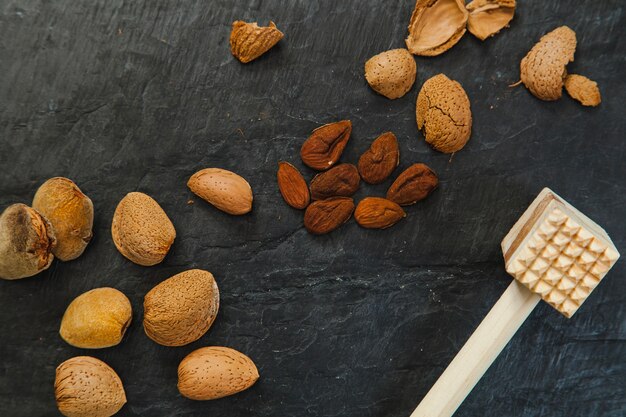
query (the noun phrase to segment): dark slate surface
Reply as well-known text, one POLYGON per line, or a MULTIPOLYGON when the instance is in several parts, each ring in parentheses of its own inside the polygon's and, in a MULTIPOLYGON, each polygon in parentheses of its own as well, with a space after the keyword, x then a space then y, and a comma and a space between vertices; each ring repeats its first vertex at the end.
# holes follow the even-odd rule
MULTIPOLYGON (((392 102, 370 91, 361 71, 367 57, 402 45, 413 2, 351 1, 69 1, 0 0, 0 207, 31 200, 38 185, 51 176, 70 176, 92 199, 96 208, 95 237, 83 256, 74 262, 58 263, 35 278, 0 283, 0 412, 1 416, 57 416, 53 393, 54 367, 74 355, 91 354, 110 364, 122 377, 129 401, 119 416, 408 416, 511 280, 503 270, 499 241, 542 187, 549 186, 606 228, 620 251, 626 252, 625 82, 626 21, 623 1, 523 1, 510 29, 483 43, 468 35, 448 53, 433 59, 418 58, 418 80, 410 94, 392 102), (350 118, 355 126, 343 160, 355 162, 376 135, 390 129, 400 138, 401 169, 420 160, 440 173, 441 186, 430 199, 408 209, 408 218, 390 230, 361 230, 353 221, 327 237, 311 237, 302 227, 302 214, 283 204, 275 183, 276 162, 285 158, 301 166, 297 152, 308 133, 320 124, 350 118), (177 272, 197 266, 214 272, 220 287, 223 304, 214 327, 198 341, 182 348, 159 347, 144 335, 141 325, 143 296, 151 287, 177 272), (518 62, 542 34, 565 23, 578 33, 579 46, 570 71, 588 75, 600 84, 604 101, 598 109, 586 109, 567 97, 555 103, 540 102, 523 89, 506 87, 518 79, 518 62), (414 103, 420 84, 440 71, 461 82, 471 99, 474 121, 472 140, 454 158, 430 150, 415 126, 414 103), (110 285, 127 293, 134 307, 134 322, 121 346, 91 352, 67 346, 57 335, 60 319, 69 302, 84 291, 110 285), (178 238, 163 264, 149 268, 134 265, 117 253, 108 231, 116 203, 129 191, 147 192, 163 206, 177 228, 178 238), (246 393, 213 402, 192 402, 177 394, 176 367, 185 354, 205 345, 226 345, 247 353, 259 366, 262 379, 246 393), (193 171, 212 165, 234 170, 249 180, 256 194, 252 214, 231 218, 191 195, 184 184, 193 171), (287 35, 280 45, 253 64, 241 65, 228 53, 229 24, 236 19, 275 21, 287 35)), ((457 416, 626 416, 626 269, 622 260, 571 321, 542 302, 457 412, 457 416)), ((387 184, 361 189, 357 197, 384 194, 387 184)))

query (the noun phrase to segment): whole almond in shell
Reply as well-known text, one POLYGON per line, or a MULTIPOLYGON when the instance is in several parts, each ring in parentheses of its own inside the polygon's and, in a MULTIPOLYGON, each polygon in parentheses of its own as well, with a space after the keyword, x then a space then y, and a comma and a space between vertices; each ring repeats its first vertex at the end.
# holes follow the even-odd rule
POLYGON ((300 154, 303 162, 311 168, 321 171, 331 168, 339 159, 350 137, 352 125, 348 119, 343 121, 327 124, 315 129, 306 141, 302 145, 300 154))
POLYGON ((573 61, 577 43, 575 32, 566 26, 562 26, 544 35, 540 40, 521 61, 520 68, 521 80, 531 93, 540 99, 548 101, 558 100, 561 96, 564 80, 566 76, 566 65, 573 61))
POLYGON ((468 25, 468 31, 481 40, 484 40, 496 34, 502 29, 507 26, 513 18, 515 13, 516 4, 516 0, 473 0, 465 6, 469 12, 468 25))
POLYGON ((160 263, 166 256, 176 237, 176 232, 172 223, 159 204, 152 198, 144 193, 136 192, 130 192, 119 203, 114 214, 111 228, 113 241, 119 252, 128 259, 137 264, 145 266, 150 266, 160 263))
POLYGON ((81 255, 91 239, 94 216, 93 202, 85 195, 81 191, 77 185, 69 179, 61 177, 56 177, 48 180, 41 185, 34 196, 32 207, 45 216, 53 226, 57 240, 57 244, 52 253, 63 262, 75 259, 81 255))
POLYGON ((212 400, 235 394, 250 388, 259 378, 258 370, 252 360, 245 355, 231 348, 214 346, 197 349, 182 360, 178 368, 178 390, 184 396, 193 400, 212 400))
POLYGON ((87 356, 79 356, 67 360, 57 367, 55 383, 55 396, 58 409, 66 417, 109 417, 117 413, 127 401, 124 389, 121 380, 114 370, 105 363, 95 358, 87 356))
POLYGON ((265 27, 260 27, 256 22, 252 23, 248 23, 243 21, 233 21, 230 39, 230 46, 232 54, 243 63, 247 63, 259 57, 270 49, 284 37, 283 33, 279 31, 274 23, 270 21, 269 26, 265 27))
POLYGON ((438 187, 438 178, 434 172, 426 165, 421 163, 416 163, 411 166, 401 173, 390 187, 387 193, 386 198, 402 206, 410 205, 424 199, 433 191, 438 187))
POLYGON ((374 56, 365 63, 365 78, 372 89, 378 93, 390 99, 395 99, 404 96, 411 88, 415 81, 417 68, 414 58, 408 50, 403 48, 386 51, 374 56))
POLYGON ((348 197, 336 197, 323 200, 319 200, 312 203, 307 207, 304 217, 304 226, 310 233, 319 235, 328 233, 336 229, 349 220, 355 208, 353 199, 348 197))
POLYGON ((598 106, 601 102, 601 95, 597 83, 584 76, 575 74, 570 74, 565 78, 564 85, 566 90, 570 96, 585 106, 598 106))
POLYGON ((10 280, 18 279, 32 276, 48 268, 54 259, 53 250, 56 245, 56 238, 52 226, 45 217, 36 210, 23 204, 19 203, 7 207, 0 216, 0 278, 10 280))
POLYGON ((384 229, 393 225, 406 216, 404 210, 396 203, 384 198, 374 197, 367 197, 359 202, 354 213, 355 221, 361 226, 365 228, 376 229, 384 229))
POLYGON ((471 136, 472 118, 469 98, 460 84, 456 81, 450 79, 443 74, 438 74, 425 82, 419 92, 416 104, 416 116, 418 128, 423 131, 426 141, 438 151, 446 153, 450 153, 458 151, 464 147, 471 136))
POLYGON ((339 164, 327 171, 316 175, 312 180, 310 185, 311 193, 311 197, 315 200, 320 200, 332 197, 348 197, 353 195, 358 189, 360 182, 360 176, 356 167, 351 164, 339 164))
POLYGON ((123 293, 113 288, 104 287, 91 290, 79 296, 72 301, 66 310, 62 319, 60 330, 61 337, 69 344, 76 347, 89 349, 104 348, 119 344, 132 320, 132 308, 129 300, 123 293))
POLYGON ((463 0, 417 0, 408 26, 409 34, 406 40, 407 49, 415 55, 428 56, 436 56, 446 51, 456 44, 465 33, 468 14, 463 0))
POLYGON ((277 172, 277 178, 279 189, 283 198, 288 205, 297 209, 303 209, 307 207, 310 201, 310 194, 308 186, 301 173, 294 166, 287 162, 281 161, 277 172))
POLYGON ((375 139, 368 150, 362 154, 358 162, 358 170, 362 179, 366 182, 372 184, 379 184, 389 177, 393 171, 399 164, 400 157, 398 144, 396 136, 391 132, 385 132, 375 139))
POLYGON ((146 335, 155 342, 165 346, 182 346, 197 340, 206 333, 213 323, 217 315, 219 307, 219 292, 217 284, 212 274, 208 271, 193 269, 175 275, 159 284, 147 293, 144 299, 144 319, 143 324, 146 335))
POLYGON ((187 185, 191 191, 220 210, 233 215, 244 215, 252 210, 253 195, 252 190, 248 182, 242 177, 228 170, 217 168, 207 168, 199 171, 192 175, 188 181, 187 185))

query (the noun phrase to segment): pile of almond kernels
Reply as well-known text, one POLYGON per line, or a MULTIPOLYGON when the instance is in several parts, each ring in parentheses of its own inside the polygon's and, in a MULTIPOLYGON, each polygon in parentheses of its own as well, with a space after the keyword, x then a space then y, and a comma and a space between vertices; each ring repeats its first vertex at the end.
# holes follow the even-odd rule
POLYGON ((393 225, 406 216, 401 206, 411 205, 427 197, 438 186, 438 177, 426 164, 415 163, 399 175, 387 191, 386 198, 378 197, 368 197, 361 200, 355 209, 354 201, 351 197, 358 189, 361 179, 370 184, 379 184, 388 178, 399 164, 399 149, 397 139, 393 133, 387 132, 379 136, 359 159, 358 167, 348 163, 337 164, 350 137, 352 126, 351 121, 345 120, 322 126, 312 132, 308 139, 303 143, 300 154, 303 163, 311 168, 322 172, 316 175, 308 185, 299 170, 288 162, 279 162, 277 177, 279 189, 286 203, 295 209, 305 209, 304 225, 309 232, 315 234, 326 234, 336 229, 349 220, 353 213, 358 224, 364 228, 383 229, 393 225))

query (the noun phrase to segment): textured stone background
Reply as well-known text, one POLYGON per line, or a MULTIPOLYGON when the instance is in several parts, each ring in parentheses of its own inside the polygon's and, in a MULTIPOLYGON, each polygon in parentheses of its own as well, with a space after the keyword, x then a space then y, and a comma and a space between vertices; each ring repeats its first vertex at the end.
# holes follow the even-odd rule
MULTIPOLYGON (((626 21, 623 1, 522 1, 510 29, 483 43, 468 35, 448 53, 433 59, 418 58, 418 80, 410 94, 392 102, 370 91, 361 71, 367 58, 389 48, 402 47, 413 1, 229 1, 70 1, 0 0, 0 208, 15 202, 30 202, 37 187, 50 176, 70 176, 92 199, 96 208, 95 237, 83 256, 74 262, 58 263, 35 278, 0 284, 0 414, 8 417, 57 416, 52 387, 56 365, 75 355, 90 354, 110 364, 123 379, 129 400, 119 416, 408 416, 511 280, 504 271, 499 241, 542 187, 549 186, 607 229, 621 253, 626 253, 625 81, 626 21), (428 200, 409 208, 407 219, 387 231, 366 231, 351 222, 329 236, 313 237, 302 228, 302 214, 283 204, 275 183, 276 161, 287 159, 301 166, 297 152, 309 132, 323 123, 350 118, 355 126, 343 160, 355 162, 376 135, 390 129, 400 138, 401 169, 420 160, 439 173, 442 185, 428 200), (195 266, 214 272, 222 293, 222 307, 214 327, 196 343, 180 348, 166 348, 149 341, 141 328, 143 295, 153 286, 173 274, 195 266), (604 103, 597 109, 585 109, 568 97, 553 103, 537 101, 523 87, 507 88, 519 78, 519 60, 544 33, 565 23, 578 33, 579 48, 569 70, 587 75, 601 85, 604 103), (68 302, 86 290, 109 285, 126 292, 134 306, 134 322, 120 346, 91 352, 70 347, 58 337, 58 325, 68 302), (149 268, 134 265, 117 253, 108 231, 116 203, 129 191, 147 192, 163 206, 175 225, 179 236, 163 264, 149 268), (258 364, 262 377, 252 389, 234 397, 206 403, 185 400, 176 390, 176 366, 187 353, 204 345, 226 345, 247 353, 258 364), (452 158, 429 149, 414 121, 415 98, 423 81, 441 71, 462 83, 472 102, 474 133, 466 148, 452 158), (244 217, 229 217, 191 195, 184 184, 197 169, 212 166, 232 169, 248 179, 255 192, 254 212, 244 217), (241 65, 228 53, 229 24, 236 19, 275 21, 287 36, 278 46, 253 64, 241 65)), ((568 321, 544 303, 539 306, 457 412, 457 416, 626 416, 626 268, 622 259, 574 318, 568 321)), ((362 188, 356 198, 384 193, 390 183, 362 188)))

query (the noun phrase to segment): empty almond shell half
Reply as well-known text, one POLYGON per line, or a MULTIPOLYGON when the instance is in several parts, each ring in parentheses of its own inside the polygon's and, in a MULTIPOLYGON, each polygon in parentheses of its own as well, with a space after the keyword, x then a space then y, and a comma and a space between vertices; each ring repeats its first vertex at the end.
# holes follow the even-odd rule
POLYGON ((446 153, 456 152, 463 148, 471 136, 472 118, 469 98, 460 84, 456 81, 450 79, 443 74, 438 74, 425 82, 418 95, 416 106, 416 116, 418 128, 423 131, 426 141, 438 151, 446 153))
POLYGON ((408 28, 409 32, 406 42, 408 50, 415 55, 426 56, 436 56, 446 51, 456 44, 465 33, 469 14, 465 7, 464 0, 417 0, 408 28))
POLYGON ((144 299, 144 329, 147 336, 154 341, 165 346, 182 346, 197 340, 206 333, 213 323, 217 315, 219 307, 219 292, 217 284, 213 276, 210 272, 198 269, 193 269, 175 275, 159 284, 147 293, 144 299))
POLYGON ((570 74, 565 78, 564 85, 566 90, 570 96, 585 106, 598 106, 601 102, 601 95, 597 83, 584 76, 575 74, 570 74))
POLYGON ((259 57, 270 49, 284 37, 284 34, 278 29, 274 23, 270 21, 269 26, 265 27, 260 27, 256 22, 252 23, 248 23, 243 21, 233 21, 230 39, 230 46, 232 54, 243 63, 247 63, 259 57))
POLYGON ((558 100, 561 96, 564 80, 566 76, 566 65, 573 60, 577 44, 575 32, 566 26, 561 26, 543 36, 521 61, 520 68, 521 80, 531 93, 540 99, 548 101, 558 100))
POLYGON ((507 26, 514 16, 516 5, 516 0, 472 0, 466 7, 469 12, 468 25, 468 31, 481 40, 484 40, 496 34, 502 29, 507 26))
POLYGON ((415 81, 417 68, 413 56, 403 48, 386 51, 374 56, 365 63, 365 78, 372 89, 378 93, 390 99, 395 99, 404 96, 411 88, 415 81))
POLYGON ((95 358, 87 356, 80 356, 69 359, 57 367, 55 383, 55 396, 58 409, 65 417, 109 417, 117 413, 127 401, 122 383, 119 377, 113 369, 105 363, 95 358))

